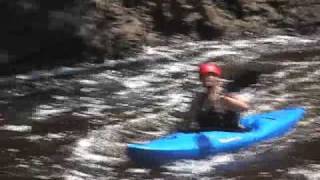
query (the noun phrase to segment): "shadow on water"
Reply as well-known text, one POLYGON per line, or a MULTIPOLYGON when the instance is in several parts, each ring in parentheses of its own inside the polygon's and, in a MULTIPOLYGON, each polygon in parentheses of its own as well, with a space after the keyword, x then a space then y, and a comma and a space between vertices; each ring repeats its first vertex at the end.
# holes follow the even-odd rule
MULTIPOLYGON (((288 155, 288 156, 295 157, 299 158, 301 161, 304 160, 308 160, 319 163, 320 161, 319 148, 320 150, 320 139, 316 138, 318 139, 313 139, 303 142, 298 142, 291 147, 290 148, 288 155)), ((301 164, 296 164, 299 165, 301 164)))
POLYGON ((249 87, 249 86, 257 83, 258 81, 258 79, 262 73, 263 72, 253 71, 245 71, 247 72, 243 72, 243 74, 235 78, 232 83, 229 83, 226 88, 229 91, 234 92, 239 91, 244 88, 249 87))
POLYGON ((39 175, 45 177, 48 173, 48 177, 54 172, 63 172, 61 168, 59 168, 60 164, 64 162, 66 157, 71 156, 69 155, 73 152, 64 146, 74 142, 77 139, 74 137, 72 138, 70 137, 58 140, 54 138, 45 138, 38 140, 32 140, 17 136, 6 136, 6 139, 0 139, 1 147, 0 149, 1 153, 0 154, 2 157, 0 161, 0 179, 14 178, 28 178, 35 179, 39 175))
MULTIPOLYGON (((205 176, 213 176, 216 174, 222 175, 224 177, 228 178, 232 178, 237 177, 237 179, 258 179, 256 178, 267 179, 281 178, 288 179, 306 179, 308 178, 300 174, 291 174, 283 173, 289 170, 288 168, 298 167, 307 167, 308 164, 313 163, 318 164, 320 161, 320 157, 318 154, 318 150, 320 147, 320 140, 316 139, 305 142, 298 142, 293 144, 282 150, 271 149, 263 153, 257 154, 255 156, 244 159, 236 159, 235 163, 224 165, 217 167, 213 174, 208 174, 205 176)), ((274 147, 277 143, 273 145, 274 147)))

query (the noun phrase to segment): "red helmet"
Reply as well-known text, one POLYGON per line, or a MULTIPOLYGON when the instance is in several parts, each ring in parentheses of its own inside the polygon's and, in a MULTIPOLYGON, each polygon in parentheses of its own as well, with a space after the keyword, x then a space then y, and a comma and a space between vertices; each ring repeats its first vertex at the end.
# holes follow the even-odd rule
POLYGON ((222 72, 221 68, 215 64, 213 63, 202 63, 204 64, 200 64, 199 67, 199 72, 200 76, 206 75, 210 73, 214 73, 216 76, 220 77, 222 72))

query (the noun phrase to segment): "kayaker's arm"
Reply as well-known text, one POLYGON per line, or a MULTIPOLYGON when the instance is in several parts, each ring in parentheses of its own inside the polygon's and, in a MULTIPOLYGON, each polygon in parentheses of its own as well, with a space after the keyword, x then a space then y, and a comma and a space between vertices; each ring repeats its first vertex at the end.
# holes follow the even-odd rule
POLYGON ((248 110, 250 106, 249 106, 248 102, 239 96, 231 94, 226 94, 228 95, 222 95, 221 97, 221 101, 222 99, 225 108, 229 110, 236 111, 244 111, 248 110))

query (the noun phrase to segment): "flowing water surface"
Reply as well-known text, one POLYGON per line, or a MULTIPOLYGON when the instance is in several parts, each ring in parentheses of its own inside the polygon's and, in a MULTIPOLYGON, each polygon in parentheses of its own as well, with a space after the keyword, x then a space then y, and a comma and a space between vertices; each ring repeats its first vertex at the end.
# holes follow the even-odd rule
POLYGON ((63 67, 47 70, 35 70, 29 73, 0 78, 0 109, 5 118, 5 123, 0 129, 0 179, 181 179, 294 179, 320 179, 320 172, 320 126, 319 122, 320 102, 320 40, 317 36, 311 37, 273 36, 271 37, 239 40, 196 42, 177 42, 167 46, 155 47, 145 47, 144 52, 136 57, 119 60, 106 59, 103 64, 82 63, 72 67, 63 67), (307 111, 306 116, 291 133, 284 137, 255 145, 237 152, 214 155, 202 160, 182 160, 156 168, 141 167, 130 161, 126 155, 126 144, 130 142, 139 142, 156 138, 175 131, 184 122, 183 115, 187 111, 194 92, 202 89, 198 81, 197 65, 209 57, 215 57, 224 68, 226 77, 233 81, 239 91, 250 99, 252 108, 243 115, 262 112, 289 106, 304 106, 307 111))

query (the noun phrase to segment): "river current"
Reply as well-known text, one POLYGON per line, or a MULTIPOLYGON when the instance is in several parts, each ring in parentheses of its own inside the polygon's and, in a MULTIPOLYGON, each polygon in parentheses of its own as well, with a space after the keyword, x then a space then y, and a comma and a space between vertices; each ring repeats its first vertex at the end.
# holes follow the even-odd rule
POLYGON ((143 52, 134 57, 117 60, 107 59, 101 64, 83 63, 68 67, 60 67, 52 69, 37 69, 28 73, 4 77, 0 77, 0 109, 5 118, 5 124, 0 127, 0 179, 156 179, 316 179, 320 179, 320 138, 320 116, 320 40, 318 36, 280 36, 235 40, 204 41, 194 42, 171 42, 169 46, 145 47, 143 52), (250 99, 251 109, 243 115, 263 112, 289 106, 304 106, 307 111, 306 116, 293 131, 281 138, 270 140, 233 153, 218 154, 201 160, 182 160, 156 168, 139 167, 126 156, 126 144, 130 142, 139 142, 156 138, 173 132, 184 122, 183 115, 188 110, 193 94, 201 89, 197 72, 197 65, 210 57, 215 58, 225 70, 226 78, 235 84, 240 93, 250 99))

